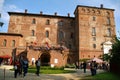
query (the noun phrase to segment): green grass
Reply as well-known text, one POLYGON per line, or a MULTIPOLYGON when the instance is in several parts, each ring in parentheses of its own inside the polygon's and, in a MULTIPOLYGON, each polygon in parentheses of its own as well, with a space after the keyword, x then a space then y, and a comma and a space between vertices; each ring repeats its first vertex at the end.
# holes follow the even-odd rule
MULTIPOLYGON (((42 66, 40 69, 40 73, 43 74, 57 74, 68 73, 72 73, 76 71, 70 70, 64 70, 64 68, 63 67, 57 68, 59 67, 52 68, 48 66, 42 66)), ((35 73, 36 72, 36 68, 34 67, 29 67, 28 72, 31 73, 35 73)))
MULTIPOLYGON (((45 70, 41 69, 40 72, 42 74, 55 74, 68 73, 72 73, 76 71, 65 70, 61 70, 57 69, 59 70, 55 69, 56 70, 51 69, 47 69, 45 70)), ((29 69, 28 72, 31 73, 35 73, 36 71, 36 69, 29 69)))
POLYGON ((120 80, 120 77, 112 73, 108 72, 103 72, 105 73, 101 73, 94 76, 90 76, 82 77, 84 78, 80 80, 120 80))

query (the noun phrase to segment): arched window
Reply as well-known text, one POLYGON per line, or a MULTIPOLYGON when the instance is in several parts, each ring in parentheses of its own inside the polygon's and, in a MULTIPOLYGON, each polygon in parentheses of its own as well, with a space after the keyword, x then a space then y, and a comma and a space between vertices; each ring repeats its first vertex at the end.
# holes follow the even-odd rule
POLYGON ((64 39, 64 35, 63 31, 60 31, 59 34, 59 40, 63 40, 64 39))
POLYGON ((46 25, 50 25, 50 20, 48 19, 47 18, 46 25))
POLYGON ((35 36, 35 32, 36 31, 32 30, 32 36, 35 36))
POLYGON ((4 47, 6 47, 7 43, 7 41, 8 40, 4 39, 3 44, 4 47))
POLYGON ((96 28, 94 27, 92 27, 92 36, 96 36, 96 28))
POLYGON ((111 20, 110 22, 110 17, 107 17, 107 24, 110 24, 111 20))
POLYGON ((49 38, 49 31, 46 31, 46 38, 49 38))
POLYGON ((36 20, 34 18, 32 21, 32 24, 36 24, 36 20))
POLYGON ((12 40, 12 47, 15 47, 15 40, 12 40))

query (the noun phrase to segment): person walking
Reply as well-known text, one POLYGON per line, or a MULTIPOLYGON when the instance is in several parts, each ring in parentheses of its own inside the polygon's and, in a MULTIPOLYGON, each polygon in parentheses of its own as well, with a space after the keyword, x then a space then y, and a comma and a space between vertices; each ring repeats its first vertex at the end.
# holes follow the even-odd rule
POLYGON ((39 76, 40 68, 40 59, 39 57, 37 61, 36 59, 35 65, 36 63, 36 72, 37 76, 39 76))
POLYGON ((91 75, 94 76, 94 63, 93 60, 90 64, 91 75))
POLYGON ((87 62, 86 64, 85 60, 83 64, 84 73, 86 73, 87 62))
POLYGON ((14 66, 14 77, 17 78, 17 74, 19 73, 20 68, 20 64, 18 59, 15 59, 14 66))
POLYGON ((24 56, 23 63, 23 76, 25 77, 28 71, 28 59, 25 57, 24 56))

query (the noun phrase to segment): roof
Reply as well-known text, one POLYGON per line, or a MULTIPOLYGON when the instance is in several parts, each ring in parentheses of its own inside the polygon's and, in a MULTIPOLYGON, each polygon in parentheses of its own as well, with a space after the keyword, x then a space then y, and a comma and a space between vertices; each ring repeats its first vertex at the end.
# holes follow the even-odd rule
POLYGON ((11 14, 18 15, 25 15, 23 16, 27 15, 30 16, 34 16, 47 17, 60 18, 65 18, 74 19, 74 17, 65 16, 55 15, 42 14, 29 13, 19 12, 8 12, 9 15, 13 15, 11 14))
POLYGON ((11 36, 19 36, 23 37, 23 35, 22 34, 10 33, 0 33, 0 35, 4 35, 11 36))
POLYGON ((79 7, 83 7, 90 8, 99 9, 106 10, 110 10, 114 11, 116 9, 104 8, 101 4, 102 7, 89 6, 81 5, 77 5, 77 6, 74 12, 75 14, 76 9, 79 7))

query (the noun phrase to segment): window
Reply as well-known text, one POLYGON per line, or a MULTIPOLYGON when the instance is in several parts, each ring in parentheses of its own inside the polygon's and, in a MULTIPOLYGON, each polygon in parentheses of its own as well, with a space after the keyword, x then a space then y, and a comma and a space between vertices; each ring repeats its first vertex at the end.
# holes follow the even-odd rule
POLYGON ((93 41, 96 41, 96 37, 93 37, 93 41))
POLYGON ((93 48, 95 49, 96 48, 96 44, 93 44, 93 48))
POLYGON ((90 58, 90 55, 88 55, 88 58, 90 58))
POLYGON ((95 10, 92 10, 92 13, 95 13, 95 10))
POLYGON ((96 17, 94 15, 93 17, 93 21, 96 21, 96 17))
POLYGON ((95 27, 92 27, 92 36, 96 36, 96 31, 95 27))
POLYGON ((68 46, 69 46, 69 49, 73 48, 72 47, 70 43, 68 46))
POLYGON ((59 40, 63 40, 64 39, 64 35, 63 31, 60 31, 59 34, 59 40))
POLYGON ((12 47, 15 47, 15 40, 12 40, 12 47))
POLYGON ((70 26, 74 26, 74 22, 72 20, 70 23, 70 26))
POLYGON ((4 47, 6 47, 7 43, 7 41, 8 40, 4 39, 3 44, 4 47))
POLYGON ((36 24, 36 20, 34 18, 32 21, 32 24, 36 24))
POLYGON ((107 36, 111 36, 111 28, 108 28, 107 31, 107 36))
POLYGON ((48 19, 47 18, 46 25, 50 25, 50 20, 48 19))
POLYGON ((58 26, 63 26, 63 21, 62 20, 58 22, 58 26))
POLYGON ((71 39, 73 39, 74 35, 75 34, 71 33, 70 38, 71 39))
POLYGON ((107 24, 110 25, 110 21, 111 23, 110 18, 110 17, 107 17, 107 24))
POLYGON ((50 37, 49 36, 49 31, 46 31, 46 38, 50 37))
POLYGON ((32 36, 35 36, 35 32, 36 31, 32 30, 32 36))

